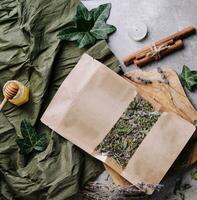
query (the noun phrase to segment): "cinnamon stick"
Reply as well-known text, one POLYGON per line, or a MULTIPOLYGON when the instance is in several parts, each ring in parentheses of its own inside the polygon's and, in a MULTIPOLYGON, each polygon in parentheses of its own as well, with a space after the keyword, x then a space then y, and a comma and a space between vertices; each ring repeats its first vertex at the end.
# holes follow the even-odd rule
MULTIPOLYGON (((142 53, 137 54, 135 58, 135 60, 141 59, 145 57, 150 51, 151 53, 151 49, 147 49, 147 51, 145 51, 142 53)), ((161 45, 165 45, 168 46, 174 44, 174 41, 172 40, 170 40, 166 42, 161 45)), ((156 48, 160 48, 158 47, 160 46, 155 44, 156 48)))
MULTIPOLYGON (((184 29, 173 34, 165 38, 155 42, 155 46, 157 46, 157 47, 170 40, 173 40, 175 42, 176 40, 183 39, 195 33, 196 31, 196 29, 194 27, 190 26, 186 28, 184 28, 184 29)), ((129 55, 124 58, 123 59, 124 64, 127 65, 131 64, 136 58, 137 57, 142 54, 146 54, 151 51, 151 46, 147 46, 149 47, 144 47, 144 48, 134 53, 129 55)))
MULTIPOLYGON (((177 40, 176 42, 165 50, 160 53, 161 57, 165 56, 182 48, 183 48, 184 45, 182 40, 177 40)), ((149 57, 147 56, 141 59, 136 59, 132 62, 135 62, 133 63, 140 67, 145 65, 155 60, 155 58, 153 57, 149 57)))

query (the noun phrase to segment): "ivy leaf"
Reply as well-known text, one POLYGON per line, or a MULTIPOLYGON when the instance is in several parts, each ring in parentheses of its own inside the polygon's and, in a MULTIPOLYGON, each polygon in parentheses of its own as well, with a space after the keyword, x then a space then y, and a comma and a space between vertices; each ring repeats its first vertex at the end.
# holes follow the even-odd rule
POLYGON ((94 37, 88 32, 77 32, 79 31, 75 28, 71 28, 73 29, 68 29, 64 30, 64 33, 59 37, 63 40, 73 41, 77 40, 78 46, 80 48, 81 48, 87 45, 95 43, 95 37, 94 37))
POLYGON ((91 14, 88 10, 83 4, 84 3, 80 3, 77 9, 77 17, 76 15, 77 19, 83 19, 88 21, 91 20, 91 14))
POLYGON ((92 44, 94 44, 96 40, 91 34, 87 32, 87 33, 84 34, 83 37, 82 36, 80 40, 78 40, 78 46, 79 48, 83 48, 85 46, 92 44))
POLYGON ((59 35, 59 38, 63 40, 67 40, 71 41, 80 40, 80 39, 83 35, 84 34, 83 32, 79 32, 77 28, 67 28, 69 29, 64 29, 66 30, 62 31, 62 33, 63 34, 59 35))
POLYGON ((90 13, 94 21, 102 21, 106 22, 109 17, 111 8, 111 4, 109 3, 101 5, 97 8, 95 8, 90 11, 90 13))
POLYGON ((20 149, 20 152, 23 154, 28 154, 32 152, 34 150, 40 151, 44 151, 46 148, 48 144, 48 140, 46 134, 38 134, 35 130, 30 123, 25 120, 24 119, 21 123, 21 130, 22 138, 18 137, 16 141, 20 149))
POLYGON ((93 36, 97 39, 106 39, 108 38, 108 34, 110 34, 112 32, 116 31, 116 28, 114 26, 106 24, 107 23, 103 23, 103 21, 97 21, 93 27, 90 31, 93 36))
POLYGON ((197 86, 197 71, 192 71, 185 65, 184 64, 181 75, 181 80, 182 78, 183 82, 188 89, 188 90, 192 91, 194 88, 195 87, 197 86))
POLYGON ((78 47, 82 48, 88 45, 95 44, 96 40, 107 39, 109 35, 115 31, 117 30, 114 26, 106 24, 106 22, 110 14, 111 6, 111 4, 109 3, 98 6, 100 7, 95 8, 90 11, 81 3, 80 3, 77 9, 77 11, 76 15, 74 19, 75 25, 67 28, 59 33, 58 36, 61 40, 72 41, 77 41, 78 47))

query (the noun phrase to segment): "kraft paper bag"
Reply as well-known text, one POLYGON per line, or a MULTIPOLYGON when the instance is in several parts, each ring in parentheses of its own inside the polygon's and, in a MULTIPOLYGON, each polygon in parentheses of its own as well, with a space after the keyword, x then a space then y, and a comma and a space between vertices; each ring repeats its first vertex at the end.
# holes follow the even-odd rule
MULTIPOLYGON (((76 66, 62 84, 41 119, 41 121, 59 134, 79 147, 96 158, 100 160, 109 166, 127 180, 138 187, 138 183, 143 183, 148 185, 153 184, 158 184, 162 179, 195 131, 195 127, 190 123, 173 113, 163 113, 159 118, 135 152, 124 169, 118 165, 118 163, 105 155, 100 154, 96 151, 96 147, 100 144, 116 123, 137 95, 137 91, 135 87, 101 63, 86 54, 84 54, 76 66)), ((152 193, 154 189, 151 188, 145 191, 148 195, 152 193)))

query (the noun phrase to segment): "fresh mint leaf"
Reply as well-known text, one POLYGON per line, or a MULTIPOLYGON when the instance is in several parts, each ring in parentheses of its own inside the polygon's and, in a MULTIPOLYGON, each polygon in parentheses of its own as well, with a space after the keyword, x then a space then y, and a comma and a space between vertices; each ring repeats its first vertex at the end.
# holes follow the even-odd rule
POLYGON ((185 85, 188 89, 188 90, 193 91, 193 90, 197 85, 197 71, 193 71, 189 69, 186 65, 184 65, 182 70, 181 77, 182 80, 185 85))
POLYGON ((77 41, 78 47, 82 48, 88 45, 95 44, 96 40, 107 39, 109 35, 115 31, 116 31, 116 29, 113 25, 106 24, 106 22, 110 14, 111 6, 111 4, 109 3, 98 6, 100 7, 95 8, 90 11, 81 3, 80 3, 77 9, 77 12, 74 21, 76 26, 72 26, 67 28, 59 33, 58 36, 61 40, 72 41, 77 41))
POLYGON ((46 134, 38 134, 35 130, 30 123, 25 120, 24 119, 21 123, 21 130, 22 138, 20 137, 18 137, 16 141, 20 149, 20 152, 23 154, 28 154, 32 152, 33 150, 42 151, 46 149, 48 142, 48 140, 46 134))

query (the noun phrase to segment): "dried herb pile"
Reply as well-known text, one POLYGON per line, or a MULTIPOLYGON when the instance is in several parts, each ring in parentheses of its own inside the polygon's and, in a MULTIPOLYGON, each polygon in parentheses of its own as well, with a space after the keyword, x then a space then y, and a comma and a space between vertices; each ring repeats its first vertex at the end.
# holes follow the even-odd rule
POLYGON ((160 113, 155 111, 151 104, 140 96, 137 96, 130 104, 127 110, 123 114, 111 131, 104 139, 100 145, 96 149, 98 152, 103 153, 112 158, 120 165, 124 168, 128 163, 128 162, 136 150, 148 133, 158 119, 160 113))

